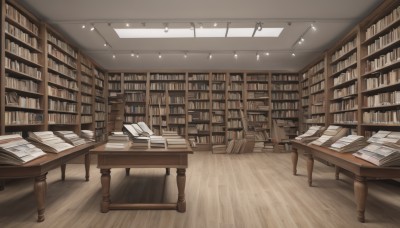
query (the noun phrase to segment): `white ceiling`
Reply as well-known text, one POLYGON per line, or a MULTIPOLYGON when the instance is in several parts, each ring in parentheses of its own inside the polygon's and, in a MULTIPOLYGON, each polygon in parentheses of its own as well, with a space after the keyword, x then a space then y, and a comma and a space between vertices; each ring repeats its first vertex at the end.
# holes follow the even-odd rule
POLYGON ((64 34, 84 52, 91 57, 106 70, 153 71, 162 71, 184 70, 191 71, 222 70, 234 71, 239 70, 261 70, 298 71, 319 56, 337 40, 353 27, 375 7, 383 0, 228 0, 118 0, 19 0, 24 4, 28 6, 42 19, 56 28, 64 34), (212 22, 218 22, 218 27, 226 27, 226 22, 231 22, 231 27, 242 25, 254 26, 260 20, 264 27, 284 27, 283 33, 277 38, 190 38, 168 39, 120 39, 112 28, 123 26, 128 21, 132 27, 143 28, 143 21, 146 27, 155 26, 162 27, 164 23, 169 23, 169 27, 184 25, 188 27, 190 22, 196 23, 196 30, 200 22, 205 26, 212 26, 212 22), (91 32, 88 28, 82 29, 82 23, 89 27, 92 23, 97 31, 91 32), (304 34, 305 42, 300 45, 295 42, 304 34), (140 53, 140 58, 131 58, 131 52, 140 53), (312 22, 318 28, 315 32, 309 29, 312 22), (103 46, 104 41, 102 37, 110 44, 112 48, 103 46), (261 55, 260 61, 256 61, 256 54, 257 50, 261 55), (238 59, 234 59, 233 54, 235 50, 239 54, 238 59), (214 54, 212 60, 207 59, 210 52, 214 54), (297 53, 295 57, 290 56, 293 51, 297 53), (188 57, 184 59, 184 52, 188 52, 188 57), (270 52, 269 56, 263 55, 266 51, 270 52), (162 58, 158 59, 158 53, 162 54, 162 58), (116 58, 111 58, 114 53, 116 58))

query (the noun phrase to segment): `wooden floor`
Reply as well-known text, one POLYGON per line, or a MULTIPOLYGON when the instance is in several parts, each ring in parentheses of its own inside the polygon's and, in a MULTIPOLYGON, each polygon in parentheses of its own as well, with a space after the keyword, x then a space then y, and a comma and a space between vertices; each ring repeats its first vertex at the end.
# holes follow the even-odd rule
MULTIPOLYGON (((0 192, 0 227, 114 227, 147 227, 178 228, 207 227, 214 228, 223 227, 227 228, 306 227, 400 227, 400 184, 387 182, 375 181, 369 184, 369 193, 367 201, 366 224, 357 223, 356 216, 352 180, 344 176, 338 181, 334 180, 334 169, 315 161, 314 174, 314 187, 308 187, 306 179, 305 160, 299 159, 298 176, 292 176, 290 157, 290 153, 260 153, 237 155, 214 155, 208 152, 198 152, 190 156, 186 187, 187 213, 180 213, 173 211, 111 211, 105 214, 100 213, 99 207, 101 198, 100 187, 100 173, 94 164, 91 168, 91 180, 85 183, 83 165, 67 165, 66 181, 61 183, 59 168, 48 173, 47 207, 45 212, 46 220, 42 223, 36 223, 36 206, 34 198, 32 180, 20 180, 9 183, 4 191, 0 192)), ((174 170, 166 177, 163 169, 131 169, 131 176, 126 177, 124 169, 113 169, 111 175, 111 201, 116 202, 120 201, 139 202, 175 202, 177 198, 176 175, 174 170)))

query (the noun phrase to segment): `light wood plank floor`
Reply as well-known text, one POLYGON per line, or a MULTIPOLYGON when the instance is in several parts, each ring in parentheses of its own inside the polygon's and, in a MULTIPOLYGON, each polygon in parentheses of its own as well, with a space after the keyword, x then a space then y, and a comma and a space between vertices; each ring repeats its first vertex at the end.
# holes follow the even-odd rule
MULTIPOLYGON (((299 160, 298 176, 292 176, 290 157, 290 153, 260 153, 237 155, 214 155, 208 152, 197 152, 190 156, 186 187, 187 213, 180 213, 173 211, 114 211, 104 214, 99 211, 101 197, 100 186, 100 173, 94 164, 91 168, 91 180, 85 183, 83 165, 72 164, 67 166, 66 181, 61 183, 59 168, 48 173, 47 205, 45 214, 46 220, 42 223, 36 223, 36 206, 34 198, 32 180, 20 180, 9 183, 4 191, 0 192, 0 227, 123 227, 144 227, 180 228, 205 227, 216 228, 249 227, 253 228, 282 227, 400 227, 400 184, 378 181, 370 182, 365 224, 357 223, 356 216, 352 180, 342 175, 339 181, 334 180, 334 169, 316 161, 314 169, 314 187, 308 187, 306 179, 306 162, 303 158, 299 160)), ((170 176, 164 177, 164 169, 131 169, 131 176, 126 177, 124 169, 113 169, 111 175, 111 199, 114 203, 118 201, 141 202, 175 202, 177 197, 175 169, 170 176)))

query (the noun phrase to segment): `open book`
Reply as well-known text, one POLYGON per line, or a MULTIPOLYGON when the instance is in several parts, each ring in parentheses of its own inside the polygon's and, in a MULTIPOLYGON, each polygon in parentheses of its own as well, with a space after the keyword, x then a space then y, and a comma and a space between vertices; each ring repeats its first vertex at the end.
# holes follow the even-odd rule
POLYGON ((332 144, 330 148, 336 151, 344 153, 345 152, 353 152, 365 147, 365 146, 369 145, 368 144, 363 136, 353 135, 348 135, 348 136, 340 138, 339 140, 332 144))
POLYGON ((68 143, 67 143, 62 139, 58 137, 51 131, 43 131, 41 132, 30 132, 28 133, 29 137, 27 138, 30 142, 44 151, 54 153, 58 153, 67 149, 73 148, 74 146, 68 143))
POLYGON ((325 128, 321 126, 311 126, 305 133, 296 137, 295 139, 300 141, 303 142, 309 142, 318 138, 322 133, 325 128))
POLYGON ((17 165, 21 165, 40 157, 46 155, 46 153, 21 137, 20 135, 5 135, 0 137, 0 164, 17 165))
POLYGON ((369 145, 353 154, 356 157, 360 158, 378 166, 382 166, 386 167, 391 166, 400 166, 400 147, 395 145, 394 144, 390 146, 388 145, 384 145, 376 143, 373 143, 369 145))
POLYGON ((312 144, 325 147, 329 147, 338 140, 343 137, 347 135, 349 129, 341 127, 340 126, 330 125, 324 132, 322 136, 321 136, 317 139, 309 143, 310 144, 312 144))

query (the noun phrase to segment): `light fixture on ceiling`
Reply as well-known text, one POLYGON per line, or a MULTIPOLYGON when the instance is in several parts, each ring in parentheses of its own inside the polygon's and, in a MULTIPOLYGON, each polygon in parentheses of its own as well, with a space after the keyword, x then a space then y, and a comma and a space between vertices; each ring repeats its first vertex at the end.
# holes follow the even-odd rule
POLYGON ((317 31, 317 29, 315 25, 313 24, 311 24, 311 28, 313 31, 317 31))
POLYGON ((187 57, 187 53, 185 51, 184 56, 185 60, 187 57))
POLYGON ((168 24, 169 23, 165 23, 164 32, 168 33, 167 32, 169 31, 168 24))
POLYGON ((162 57, 161 53, 159 53, 158 58, 161 59, 162 57))
POLYGON ((218 25, 218 23, 216 22, 212 25, 215 27, 219 26, 218 25))
POLYGON ((201 23, 199 23, 199 28, 202 29, 203 29, 203 24, 201 23))
POLYGON ((258 52, 256 54, 256 60, 259 61, 260 60, 260 56, 258 52))
POLYGON ((262 30, 262 26, 261 22, 258 22, 257 30, 260 31, 262 30))
POLYGON ((86 25, 84 24, 80 27, 83 29, 87 28, 86 27, 86 25))
POLYGON ((115 53, 114 55, 113 53, 112 58, 115 59, 116 57, 115 53))
POLYGON ((293 51, 291 55, 293 57, 295 57, 296 55, 293 51))
POLYGON ((90 31, 94 31, 95 29, 94 25, 92 23, 90 30, 90 31))
POLYGON ((107 47, 107 43, 104 43, 103 46, 106 47, 107 47))
POLYGON ((128 23, 124 24, 127 26, 125 27, 130 27, 130 24, 128 23))
POLYGON ((238 55, 235 50, 234 54, 234 58, 237 59, 238 59, 238 55))
POLYGON ((135 57, 135 55, 133 51, 131 54, 131 57, 135 57))
POLYGON ((265 55, 268 56, 271 54, 268 52, 266 52, 265 55))
POLYGON ((211 60, 213 56, 211 55, 213 54, 209 53, 208 59, 211 60))
POLYGON ((138 53, 136 54, 136 58, 139 58, 140 57, 138 53))

